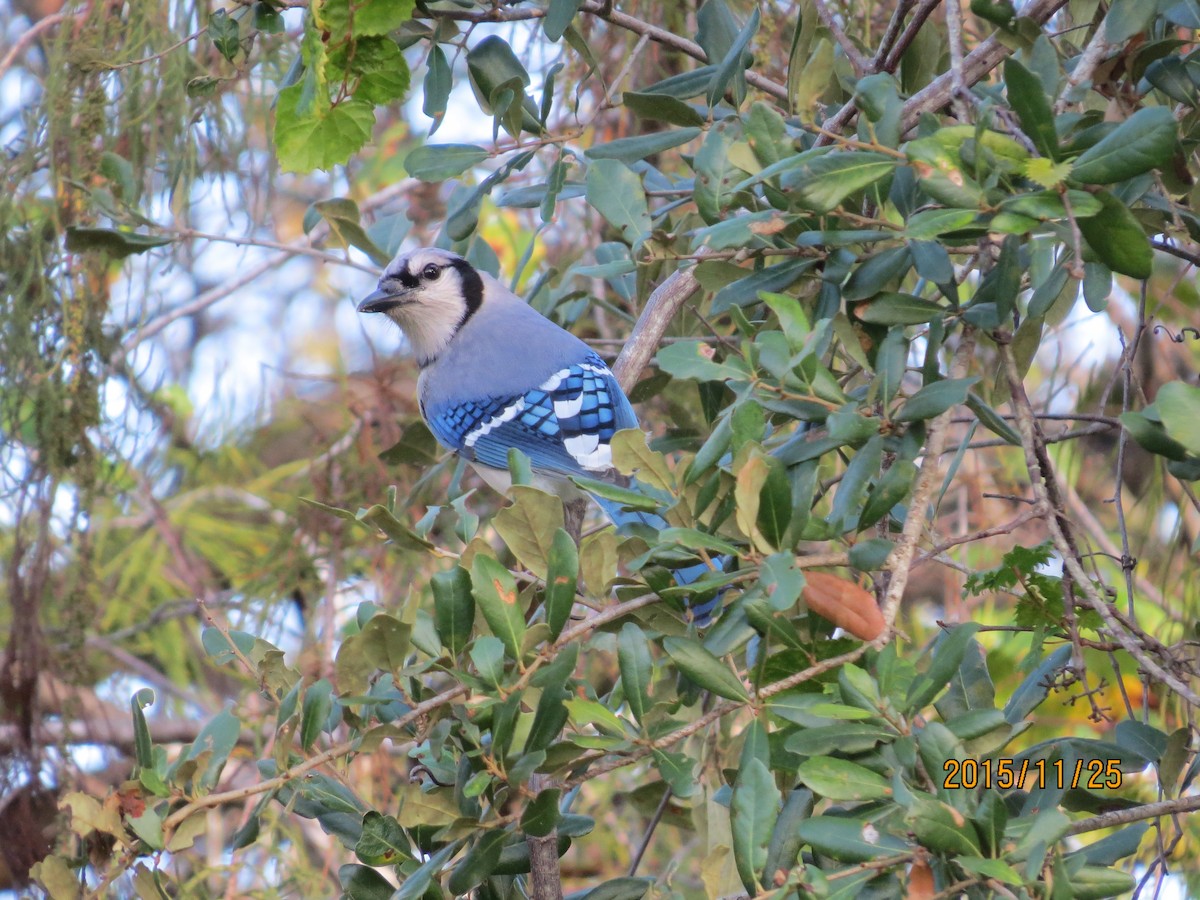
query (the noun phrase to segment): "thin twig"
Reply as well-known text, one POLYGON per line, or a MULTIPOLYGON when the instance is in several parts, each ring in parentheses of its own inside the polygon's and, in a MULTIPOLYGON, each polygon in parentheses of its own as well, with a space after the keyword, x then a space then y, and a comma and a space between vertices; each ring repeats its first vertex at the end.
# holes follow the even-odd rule
POLYGON ((75 14, 57 13, 48 16, 35 23, 17 39, 13 46, 0 62, 0 79, 1 81, 20 56, 24 53, 46 32, 67 20, 75 18, 75 14))
POLYGON ((830 10, 826 4, 825 0, 812 0, 813 5, 822 24, 832 35, 850 61, 855 73, 856 77, 861 77, 870 71, 871 65, 859 49, 851 40, 846 33, 837 17, 830 10))

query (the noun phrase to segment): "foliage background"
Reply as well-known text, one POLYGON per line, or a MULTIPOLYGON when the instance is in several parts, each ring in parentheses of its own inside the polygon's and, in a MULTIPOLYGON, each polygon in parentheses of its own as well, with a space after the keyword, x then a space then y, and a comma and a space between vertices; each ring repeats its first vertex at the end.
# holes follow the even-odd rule
POLYGON ((5 650, 0 671, 4 884, 59 896, 414 896, 425 893, 552 896, 557 883, 610 895, 1102 896, 1197 891, 1195 667, 1200 399, 1196 385, 1195 6, 1189 2, 860 2, 657 4, 562 0, 538 4, 340 2, 216 5, 29 1, 3 6, 0 395, 5 650), (397 247, 437 243, 457 248, 612 358, 636 334, 618 368, 654 437, 649 450, 632 435, 619 453, 677 527, 661 537, 590 529, 576 555, 550 498, 518 488, 509 507, 441 453, 416 419, 412 365, 351 304, 397 247), (946 760, 1119 766, 1121 788, 946 788, 946 760), (728 613, 704 634, 687 627, 660 565, 687 553, 736 556, 728 613), (808 610, 864 610, 864 597, 889 628, 871 648, 808 610))

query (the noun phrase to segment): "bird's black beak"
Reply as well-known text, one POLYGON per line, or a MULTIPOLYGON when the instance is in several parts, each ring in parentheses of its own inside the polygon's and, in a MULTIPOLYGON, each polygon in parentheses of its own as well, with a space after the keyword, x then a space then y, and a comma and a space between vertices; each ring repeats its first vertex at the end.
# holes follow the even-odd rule
POLYGON ((357 311, 361 313, 385 313, 392 309, 405 303, 404 293, 390 293, 382 289, 376 289, 358 304, 357 311))

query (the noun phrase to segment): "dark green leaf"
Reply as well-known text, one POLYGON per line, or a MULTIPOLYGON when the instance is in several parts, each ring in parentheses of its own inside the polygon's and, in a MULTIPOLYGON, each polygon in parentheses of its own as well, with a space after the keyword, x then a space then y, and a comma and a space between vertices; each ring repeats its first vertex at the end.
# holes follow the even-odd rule
POLYGON ((857 529, 862 531, 873 525, 889 513, 894 507, 905 499, 915 483, 918 472, 917 466, 911 460, 901 459, 894 462, 868 495, 859 518, 857 529))
POLYGON ((902 325, 923 324, 944 315, 949 310, 937 302, 906 293, 882 293, 876 299, 854 306, 854 314, 861 320, 868 323, 882 325, 902 325))
POLYGON ((405 878, 392 896, 392 900, 420 900, 424 897, 432 882, 434 877, 454 854, 461 848, 462 840, 456 840, 443 847, 429 857, 423 864, 405 878))
POLYGON ((1120 419, 1122 425, 1140 446, 1152 453, 1176 461, 1185 461, 1188 457, 1187 447, 1170 437, 1160 423, 1152 420, 1142 413, 1130 411, 1121 414, 1120 419))
POLYGON ((780 794, 770 769, 760 759, 751 759, 740 767, 733 789, 730 810, 734 860, 739 875, 748 893, 752 896, 757 894, 762 883, 760 876, 766 862, 767 850, 779 811, 780 794))
POLYGON ((508 832, 500 829, 484 832, 454 869, 448 881, 447 886, 451 893, 457 896, 465 895, 491 875, 499 861, 501 849, 504 843, 510 836, 508 832))
POLYGON ((618 139, 594 145, 586 150, 586 155, 590 160, 607 159, 615 159, 628 165, 688 142, 696 138, 701 132, 697 126, 667 130, 618 139))
POLYGON ((578 575, 578 551, 574 542, 565 530, 559 529, 555 532, 551 545, 546 583, 545 602, 546 620, 550 630, 551 639, 557 639, 569 618, 575 599, 578 575))
POLYGON ((555 828, 560 818, 559 805, 562 790, 556 788, 542 790, 533 801, 528 804, 521 818, 521 828, 526 834, 537 837, 549 835, 555 828))
POLYGON ((916 712, 927 706, 942 689, 946 687, 957 671, 980 626, 979 623, 969 623, 956 626, 940 635, 934 644, 932 661, 927 671, 917 676, 910 686, 905 703, 905 710, 916 712))
POLYGON ((966 402, 969 388, 979 381, 979 376, 972 376, 967 378, 942 380, 926 385, 905 402, 895 417, 896 422, 910 422, 930 419, 955 406, 966 402))
POLYGON ((1161 5, 1143 2, 1143 0, 1112 0, 1104 20, 1105 40, 1114 44, 1124 44, 1128 39, 1145 30, 1154 18, 1156 11, 1161 5))
POLYGON ((1074 160, 1070 177, 1077 182, 1096 184, 1113 184, 1166 165, 1176 148, 1178 127, 1171 110, 1164 107, 1146 107, 1137 111, 1114 130, 1074 160))
POLYGON ((603 883, 588 891, 569 895, 569 900, 641 900, 654 882, 653 878, 639 877, 619 877, 603 883))
POLYGON ((152 249, 172 243, 174 238, 138 234, 115 229, 68 226, 66 233, 66 248, 69 253, 80 253, 95 250, 101 250, 118 259, 134 254, 140 254, 152 249))
POLYGON ((551 0, 543 22, 543 32, 550 41, 556 42, 561 38, 582 5, 583 0, 551 0))
POLYGON ((131 698, 131 710, 133 721, 135 758, 137 766, 144 769, 152 768, 154 764, 152 742, 144 712, 144 708, 153 704, 155 700, 154 690, 148 688, 141 688, 131 698))
POLYGON ((338 877, 342 890, 342 900, 390 900, 395 891, 393 885, 377 871, 367 866, 355 864, 344 864, 338 870, 338 877))
POLYGON ((409 845, 400 826, 395 817, 370 810, 363 818, 362 833, 354 849, 355 853, 362 862, 370 866, 378 867, 397 864, 409 858, 409 845))
POLYGON ((732 85, 735 106, 740 107, 745 98, 745 69, 754 58, 745 51, 760 26, 761 16, 759 9, 755 5, 749 18, 723 56, 709 88, 707 98, 710 107, 715 107, 720 101, 728 87, 732 85))
POLYGON ((427 182, 435 182, 458 176, 468 169, 479 164, 489 157, 489 153, 480 146, 465 144, 426 144, 412 150, 405 158, 405 168, 411 176, 427 182))
POLYGON ((377 528, 399 547, 411 550, 424 550, 433 548, 433 544, 420 536, 405 524, 399 521, 394 514, 383 505, 377 504, 360 511, 355 518, 377 528))
POLYGON ((663 648, 682 673, 697 684, 713 693, 730 700, 743 701, 749 699, 746 689, 741 680, 728 666, 693 639, 672 636, 663 639, 663 648))
POLYGON ((430 130, 431 135, 437 130, 444 118, 447 109, 449 96, 453 85, 452 72, 444 52, 436 42, 430 50, 427 73, 424 80, 422 109, 424 114, 433 120, 433 126, 430 130))
POLYGON ((819 213, 829 212, 852 194, 874 183, 893 172, 897 165, 897 160, 879 153, 856 151, 831 153, 811 160, 795 171, 789 180, 789 187, 795 192, 798 202, 804 207, 819 213))
POLYGON ((936 852, 976 857, 981 856, 981 843, 974 824, 953 807, 939 801, 921 798, 912 803, 905 814, 905 821, 916 838, 922 845, 936 852))
POLYGON ((685 127, 693 127, 705 124, 706 118, 692 107, 676 97, 665 94, 626 92, 622 95, 622 102, 635 116, 685 127))
POLYGON ((309 750, 318 737, 325 729, 333 706, 332 693, 332 684, 326 679, 322 678, 307 688, 304 694, 300 734, 302 750, 309 750))
POLYGON ((624 694, 631 711, 638 722, 644 725, 644 717, 649 701, 649 693, 652 674, 652 665, 648 640, 644 632, 635 623, 627 622, 622 628, 618 640, 618 657, 624 694))
POLYGON ((1149 278, 1153 264, 1153 251, 1147 236, 1138 220, 1124 203, 1110 192, 1102 190, 1095 195, 1104 208, 1097 216, 1078 220, 1078 227, 1089 247, 1106 266, 1116 272, 1140 279, 1149 278))
POLYGON ((471 592, 470 576, 463 568, 456 566, 450 570, 436 573, 431 581, 434 598, 434 622, 439 638, 453 657, 457 657, 465 648, 471 637, 475 613, 475 602, 471 592))
POLYGON ((1027 676, 1010 698, 1004 709, 1007 722, 1014 724, 1020 722, 1044 700, 1049 692, 1051 685, 1061 669, 1069 663, 1073 647, 1066 645, 1058 648, 1027 676))
POLYGON ((207 31, 208 36, 218 51, 227 61, 232 62, 236 56, 239 48, 239 26, 237 21, 228 15, 227 10, 219 9, 211 14, 207 31))
POLYGON ((1004 76, 1009 100, 1021 123, 1022 128, 1043 156, 1056 160, 1058 153, 1058 140, 1050 103, 1039 79, 1019 62, 1011 57, 1004 62, 1004 76))
POLYGON ((869 822, 824 815, 803 820, 798 827, 798 835, 817 852, 834 859, 846 862, 864 862, 910 850, 905 842, 887 833, 880 833, 877 827, 869 822))

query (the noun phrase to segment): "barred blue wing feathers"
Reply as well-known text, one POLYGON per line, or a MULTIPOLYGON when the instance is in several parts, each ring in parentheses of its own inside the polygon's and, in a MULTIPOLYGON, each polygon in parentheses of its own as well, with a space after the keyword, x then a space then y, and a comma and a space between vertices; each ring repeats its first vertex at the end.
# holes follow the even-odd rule
POLYGON ((478 463, 500 469, 507 469, 509 448, 521 449, 529 458, 534 471, 564 476, 602 473, 611 468, 611 439, 618 430, 637 426, 637 418, 611 372, 599 357, 593 353, 580 362, 562 369, 538 386, 520 395, 457 402, 425 410, 431 429, 442 443, 478 463))

